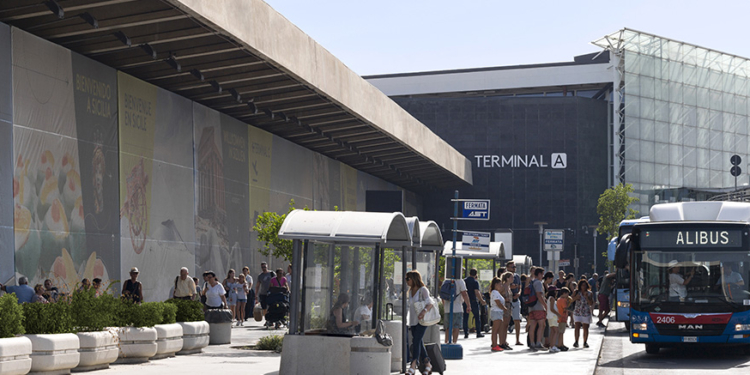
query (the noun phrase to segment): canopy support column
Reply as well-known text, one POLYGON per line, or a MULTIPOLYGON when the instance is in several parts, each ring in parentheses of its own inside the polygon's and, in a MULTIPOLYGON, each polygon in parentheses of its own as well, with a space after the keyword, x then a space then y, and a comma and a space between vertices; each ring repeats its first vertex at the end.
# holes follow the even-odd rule
POLYGON ((302 284, 302 279, 301 275, 302 269, 302 263, 301 259, 303 254, 302 247, 302 241, 295 239, 293 242, 292 267, 292 288, 291 297, 290 330, 289 334, 299 334, 304 330, 300 326, 300 321, 304 320, 299 318, 301 305, 300 300, 301 296, 304 292, 304 289, 300 287, 302 284))
MULTIPOLYGON (((402 362, 401 372, 406 373, 408 342, 407 316, 408 308, 407 299, 408 287, 405 280, 407 269, 405 260, 407 247, 402 247, 403 252, 402 267, 402 275, 404 278, 402 286, 402 362)), ((413 269, 416 269, 416 248, 412 246, 413 269)))

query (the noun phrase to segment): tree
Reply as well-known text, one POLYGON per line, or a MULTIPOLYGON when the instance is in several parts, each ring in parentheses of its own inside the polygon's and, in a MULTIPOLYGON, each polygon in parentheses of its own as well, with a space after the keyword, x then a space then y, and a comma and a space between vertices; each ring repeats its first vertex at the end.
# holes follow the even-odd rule
POLYGON ((597 212, 600 216, 600 221, 597 229, 599 233, 606 234, 609 240, 617 235, 620 222, 627 219, 635 219, 639 212, 629 207, 633 203, 639 201, 639 198, 629 196, 634 190, 631 184, 623 184, 621 183, 604 191, 598 199, 597 212))
POLYGON ((280 215, 275 212, 265 212, 259 215, 253 229, 258 235, 259 240, 265 242, 265 246, 257 250, 266 257, 270 255, 276 258, 282 258, 287 262, 291 262, 293 253, 292 240, 284 240, 279 238, 278 234, 287 214, 294 210, 294 200, 292 199, 289 204, 289 210, 284 214, 280 215))

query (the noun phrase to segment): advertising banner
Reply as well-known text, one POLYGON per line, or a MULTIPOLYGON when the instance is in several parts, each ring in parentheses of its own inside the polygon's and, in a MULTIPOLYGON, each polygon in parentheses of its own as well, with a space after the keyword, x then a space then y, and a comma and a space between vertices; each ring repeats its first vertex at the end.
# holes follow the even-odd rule
POLYGON ((113 197, 117 197, 116 174, 116 84, 115 71, 83 57, 71 55, 70 51, 17 29, 12 29, 13 54, 14 120, 13 138, 15 167, 14 174, 14 200, 15 266, 17 274, 28 276, 31 284, 42 283, 47 277, 63 292, 69 292, 83 279, 101 278, 104 286, 112 279, 118 279, 118 230, 113 197))
POLYGON ((464 250, 484 252, 489 252, 489 249, 491 234, 487 232, 462 232, 462 249, 464 250))
POLYGON ((143 284, 144 297, 147 301, 164 300, 170 297, 170 289, 174 286, 173 277, 179 275, 180 267, 187 267, 194 274, 195 256, 193 206, 194 198, 193 175, 193 140, 192 103, 188 100, 122 73, 118 73, 120 120, 120 221, 122 234, 121 271, 123 277, 127 277, 132 266, 140 270, 139 279, 143 284))
POLYGON ((12 118, 12 111, 11 42, 10 27, 0 22, 0 181, 4 181, 0 186, 0 260, 0 283, 4 284, 13 279, 15 267, 14 258, 13 213, 13 185, 7 182, 12 179, 13 173, 12 118))
POLYGON ((195 161, 195 204, 196 210, 195 233, 197 245, 196 254, 196 262, 197 272, 212 270, 222 279, 229 269, 237 270, 244 266, 250 253, 250 218, 249 214, 250 202, 249 168, 248 163, 248 126, 234 119, 198 104, 193 104, 194 117, 195 161), (243 257, 243 253, 249 254, 243 257))

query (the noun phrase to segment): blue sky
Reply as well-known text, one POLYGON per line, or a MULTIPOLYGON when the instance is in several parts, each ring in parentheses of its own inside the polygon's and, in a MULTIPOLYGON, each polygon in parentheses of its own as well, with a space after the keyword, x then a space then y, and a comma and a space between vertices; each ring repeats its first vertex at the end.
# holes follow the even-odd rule
POLYGON ((383 0, 373 1, 351 0, 265 0, 274 8, 359 74, 364 75, 568 61, 572 61, 573 56, 598 51, 590 42, 625 27, 725 52, 750 58, 747 26, 750 21, 750 1, 743 0, 729 1, 640 1, 575 1, 571 0, 511 1, 466 0, 462 1, 383 0))

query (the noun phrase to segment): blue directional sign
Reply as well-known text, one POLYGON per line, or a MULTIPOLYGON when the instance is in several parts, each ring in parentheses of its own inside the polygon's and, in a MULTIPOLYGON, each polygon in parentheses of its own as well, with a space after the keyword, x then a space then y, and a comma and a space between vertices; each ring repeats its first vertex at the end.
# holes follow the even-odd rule
POLYGON ((468 199, 463 200, 459 200, 462 204, 461 217, 457 218, 460 220, 490 220, 490 200, 468 199))

